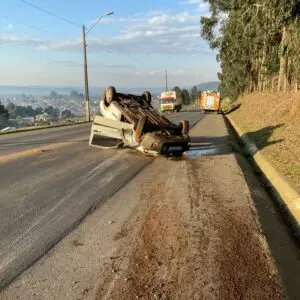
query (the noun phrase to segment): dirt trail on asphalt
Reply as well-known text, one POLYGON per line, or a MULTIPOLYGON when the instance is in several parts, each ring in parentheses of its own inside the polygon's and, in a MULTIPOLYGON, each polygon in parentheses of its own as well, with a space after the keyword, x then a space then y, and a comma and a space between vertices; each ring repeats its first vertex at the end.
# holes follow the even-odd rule
POLYGON ((275 257, 280 262, 281 274, 289 274, 282 278, 292 299, 296 299, 300 289, 296 279, 300 277, 299 257, 286 233, 282 233, 269 199, 257 181, 251 182, 251 192, 246 182, 246 173, 253 173, 245 160, 242 169, 237 160, 238 154, 232 152, 232 143, 222 116, 207 115, 191 131, 193 138, 193 151, 185 157, 175 159, 157 158, 134 178, 90 215, 75 229, 34 265, 17 278, 0 296, 0 300, 20 299, 77 300, 131 300, 135 299, 156 300, 205 300, 268 299, 273 300, 286 299, 278 272, 260 224, 273 224, 265 233, 275 237, 277 251, 275 257), (256 198, 260 199, 260 204, 268 213, 258 216, 256 198))
MULTIPOLYGON (((284 294, 276 268, 261 230, 256 211, 242 173, 233 154, 209 156, 171 160, 158 159, 151 166, 155 171, 150 181, 144 182, 140 192, 140 200, 147 203, 147 208, 141 222, 137 236, 126 236, 122 249, 115 256, 113 272, 107 272, 100 284, 96 299, 228 299, 285 299, 284 294)), ((129 233, 134 226, 128 220, 121 231, 129 233)))

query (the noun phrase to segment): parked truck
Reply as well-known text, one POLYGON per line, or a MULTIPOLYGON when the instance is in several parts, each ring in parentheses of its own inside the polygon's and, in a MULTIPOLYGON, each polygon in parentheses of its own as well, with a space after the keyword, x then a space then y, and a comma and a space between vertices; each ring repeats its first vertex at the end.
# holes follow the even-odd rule
POLYGON ((220 93, 216 92, 204 91, 206 92, 202 92, 200 96, 200 110, 205 113, 208 112, 215 112, 219 113, 220 111, 220 102, 221 100, 220 93))
POLYGON ((167 91, 169 92, 165 92, 161 93, 160 102, 160 111, 163 112, 170 111, 174 111, 178 112, 181 110, 182 102, 181 104, 182 100, 177 96, 176 91, 167 91))

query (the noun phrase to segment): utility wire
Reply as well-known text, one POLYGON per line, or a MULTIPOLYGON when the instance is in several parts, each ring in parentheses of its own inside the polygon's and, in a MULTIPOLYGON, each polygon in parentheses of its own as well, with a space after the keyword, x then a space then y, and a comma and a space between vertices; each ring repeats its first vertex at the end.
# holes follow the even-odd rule
POLYGON ((5 17, 6 16, 1 16, 1 18, 6 19, 8 21, 18 24, 22 25, 35 29, 39 31, 42 31, 58 37, 60 36, 58 35, 57 34, 42 28, 29 24, 19 21, 9 18, 5 17))
MULTIPOLYGON (((67 23, 76 27, 82 28, 81 27, 81 25, 74 23, 74 22, 67 19, 51 12, 36 5, 32 3, 25 0, 19 0, 22 2, 34 8, 43 12, 59 19, 67 23)), ((143 64, 141 61, 124 52, 119 51, 120 54, 129 58, 136 61, 137 62, 143 64)), ((99 39, 98 37, 93 34, 92 35, 98 39, 99 39)), ((113 49, 109 48, 107 49, 111 50, 113 49)))
MULTIPOLYGON (((140 64, 144 65, 144 63, 140 60, 121 50, 115 51, 117 50, 115 50, 111 47, 107 47, 105 51, 108 53, 115 54, 119 54, 137 62, 140 64)), ((98 42, 100 42, 104 40, 92 33, 89 34, 98 40, 98 42)), ((136 68, 135 66, 134 68, 136 68)))
MULTIPOLYGON (((42 28, 29 24, 19 21, 10 18, 4 17, 6 16, 2 16, 0 17, 8 21, 19 24, 35 29, 39 31, 45 32, 57 37, 62 38, 57 34, 42 28)), ((118 53, 124 56, 128 57, 139 62, 141 62, 133 58, 128 54, 120 52, 118 53)), ((114 52, 112 48, 107 48, 106 51, 108 53, 117 53, 115 50, 114 52)), ((99 37, 93 34, 91 34, 93 37, 99 39, 97 40, 101 40, 99 37)), ((69 39, 68 39, 68 41, 74 41, 69 39)))
MULTIPOLYGON (((31 28, 32 28, 39 31, 51 34, 51 35, 61 39, 62 37, 56 33, 50 31, 34 25, 25 23, 25 22, 18 21, 10 18, 8 18, 4 16, 0 16, 0 18, 2 18, 8 21, 25 26, 31 28)), ((74 42, 74 40, 69 39, 65 39, 65 41, 74 42)))
POLYGON ((78 24, 74 23, 74 22, 67 19, 56 14, 51 12, 36 5, 32 3, 25 0, 19 0, 22 2, 34 8, 43 12, 59 19, 67 23, 76 27, 82 27, 78 24))

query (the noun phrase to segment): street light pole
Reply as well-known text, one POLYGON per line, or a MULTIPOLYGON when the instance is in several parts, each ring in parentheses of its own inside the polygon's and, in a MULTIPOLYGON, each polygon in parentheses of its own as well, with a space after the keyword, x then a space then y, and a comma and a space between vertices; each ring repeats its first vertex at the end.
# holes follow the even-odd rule
POLYGON ((166 93, 168 90, 168 75, 167 70, 165 70, 165 74, 166 86, 166 93))
POLYGON ((86 29, 84 25, 82 26, 83 36, 83 45, 84 63, 84 73, 85 91, 85 113, 86 121, 90 122, 90 111, 89 100, 89 96, 88 77, 87 63, 86 42, 86 29))
POLYGON ((100 21, 103 17, 108 16, 114 14, 113 12, 109 12, 111 13, 107 13, 99 18, 97 20, 88 31, 85 26, 85 25, 82 26, 83 44, 84 65, 84 72, 85 92, 85 115, 86 121, 90 122, 91 118, 90 117, 90 108, 89 101, 90 103, 89 94, 88 76, 87 59, 87 53, 86 49, 87 47, 86 40, 86 36, 100 21))

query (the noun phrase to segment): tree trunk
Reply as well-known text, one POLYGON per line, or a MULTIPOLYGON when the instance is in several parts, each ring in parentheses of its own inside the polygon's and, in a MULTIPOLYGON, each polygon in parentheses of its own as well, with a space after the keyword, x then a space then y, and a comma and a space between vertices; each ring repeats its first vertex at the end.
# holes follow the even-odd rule
POLYGON ((267 75, 266 59, 267 53, 267 47, 266 42, 264 42, 263 55, 262 61, 263 71, 263 92, 265 92, 268 88, 268 83, 269 79, 267 75))
POLYGON ((252 93, 253 91, 252 87, 253 85, 253 81, 251 76, 250 80, 249 89, 249 93, 252 93))
MULTIPOLYGON (((272 82, 272 90, 274 93, 276 89, 275 88, 276 79, 278 81, 278 76, 275 77, 273 77, 272 82)), ((278 87, 278 82, 277 84, 278 87)))
POLYGON ((280 48, 280 67, 278 80, 278 84, 277 91, 286 91, 287 79, 286 77, 287 73, 287 63, 288 61, 286 53, 287 43, 287 37, 286 26, 284 26, 283 29, 282 34, 282 38, 280 48))

